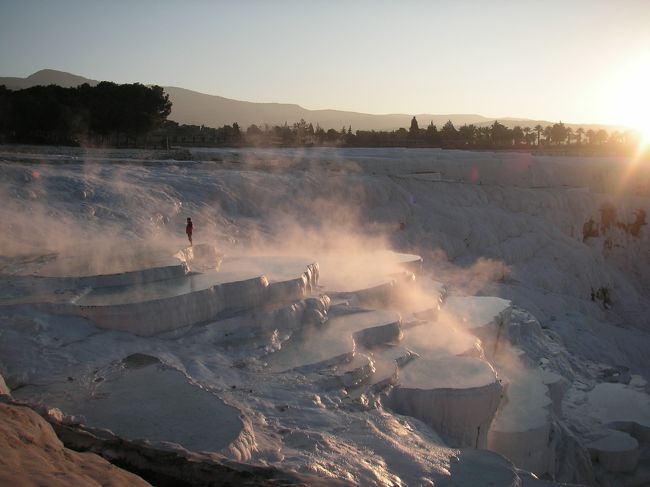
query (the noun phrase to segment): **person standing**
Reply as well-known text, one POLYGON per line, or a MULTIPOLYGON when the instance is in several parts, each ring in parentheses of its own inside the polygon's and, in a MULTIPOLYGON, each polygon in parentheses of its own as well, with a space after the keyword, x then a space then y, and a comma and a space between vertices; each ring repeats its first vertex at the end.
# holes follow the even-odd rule
POLYGON ((193 243, 192 241, 193 227, 193 223, 190 217, 188 217, 187 220, 186 229, 186 233, 188 237, 190 244, 191 247, 193 243))

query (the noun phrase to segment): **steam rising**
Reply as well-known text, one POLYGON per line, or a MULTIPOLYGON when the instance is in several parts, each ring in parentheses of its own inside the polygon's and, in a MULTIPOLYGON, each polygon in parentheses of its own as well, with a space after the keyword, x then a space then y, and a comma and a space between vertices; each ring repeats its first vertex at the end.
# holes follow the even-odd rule
MULTIPOLYGON (((582 244, 581 226, 590 215, 597 215, 601 197, 580 190, 536 189, 540 185, 584 184, 600 192, 615 175, 610 165, 595 161, 586 174, 582 163, 540 160, 527 155, 474 154, 467 160, 441 151, 382 151, 288 150, 194 151, 194 161, 149 161, 142 151, 85 151, 61 149, 61 156, 35 150, 33 155, 5 154, 6 161, 0 167, 0 253, 5 261, 38 259, 51 253, 82 255, 94 270, 110 269, 112 256, 135 243, 173 253, 188 244, 184 234, 185 217, 191 216, 195 224, 195 242, 215 243, 224 254, 298 255, 326 262, 326 256, 345 257, 346 267, 337 266, 341 279, 351 280, 368 268, 369 253, 387 248, 422 255, 427 269, 463 294, 510 292, 510 283, 523 282, 545 293, 560 292, 584 301, 592 287, 610 286, 614 297, 639 310, 644 301, 638 290, 650 283, 647 275, 639 275, 639 286, 633 287, 618 271, 593 260, 582 244), (439 183, 419 179, 423 171, 436 171, 445 181, 439 183), (479 167, 481 184, 470 182, 470 168, 479 167)), ((378 274, 394 273, 394 265, 377 258, 371 264, 378 274)), ((638 199, 626 205, 626 210, 645 204, 638 199)), ((526 304, 536 309, 545 297, 526 304)), ((642 164, 636 171, 645 174, 642 164)))
MULTIPOLYGON (((183 230, 185 217, 190 215, 195 223, 195 240, 215 243, 228 254, 285 255, 361 254, 390 246, 382 224, 368 220, 364 215, 367 199, 364 180, 348 182, 348 173, 274 171, 274 166, 266 166, 264 171, 215 171, 213 166, 205 164, 189 166, 167 164, 150 167, 134 162, 124 164, 90 162, 61 165, 51 163, 5 164, 1 167, 3 183, 0 187, 0 214, 3 230, 0 235, 0 249, 3 256, 28 261, 52 254, 59 255, 61 265, 70 266, 70 272, 83 273, 82 266, 88 266, 88 272, 120 271, 156 260, 163 251, 174 252, 187 244, 183 230), (148 246, 157 257, 143 256, 143 250, 148 246), (139 250, 133 248, 135 241, 139 250)), ((51 261, 45 268, 59 272, 51 261)), ((251 166, 259 164, 254 156, 251 166)), ((348 267, 347 274, 354 274, 354 270, 348 267)))
MULTIPOLYGON (((396 152, 389 158, 381 151, 245 151, 196 151, 197 161, 144 161, 142 152, 76 153, 76 157, 13 156, 0 165, 0 274, 77 275, 113 273, 166 264, 188 243, 184 233, 185 218, 191 217, 195 225, 194 242, 212 244, 230 259, 217 274, 227 280, 244 272, 274 269, 280 277, 295 278, 307 263, 319 262, 322 288, 336 298, 334 309, 328 299, 296 301, 285 309, 255 309, 252 314, 180 331, 164 345, 149 339, 105 333, 121 346, 103 348, 102 333, 86 330, 102 348, 98 361, 138 351, 170 347, 166 353, 178 368, 244 403, 238 385, 251 380, 259 390, 266 388, 230 362, 253 349, 274 352, 276 371, 350 354, 356 344, 351 333, 375 328, 377 348, 369 345, 350 362, 348 371, 366 360, 390 375, 401 354, 415 352, 422 360, 413 383, 419 387, 477 387, 499 379, 510 385, 509 404, 500 410, 499 426, 508 431, 527 431, 548 419, 546 387, 532 369, 541 363, 541 353, 561 349, 561 340, 553 341, 553 348, 540 348, 550 332, 538 326, 528 337, 534 343, 524 365, 519 350, 508 343, 496 309, 477 304, 466 296, 490 294, 518 298, 551 322, 563 320, 557 329, 574 327, 567 309, 584 314, 579 318, 602 317, 607 312, 589 300, 589 286, 605 280, 620 292, 612 295, 644 310, 645 254, 637 253, 634 271, 622 272, 624 257, 616 254, 618 269, 597 250, 586 246, 576 229, 599 205, 601 197, 575 188, 541 188, 536 185, 556 183, 552 169, 527 166, 532 156, 518 156, 502 164, 495 155, 471 155, 483 164, 429 151, 396 152), (390 299, 372 305, 385 308, 367 313, 340 301, 358 298, 353 292, 389 283, 390 299), (415 280, 385 248, 423 256, 425 271, 415 280), (444 180, 420 180, 421 170, 445 170, 444 180), (476 167, 480 167, 480 183, 462 178, 476 167), (322 319, 329 307, 329 326, 321 326, 322 320, 302 321, 303 315, 322 319), (440 307, 442 283, 448 286, 447 306, 440 307), (466 309, 453 311, 452 299, 460 301, 466 309), (214 343, 225 346, 215 353, 214 343), (404 334, 399 346, 392 346, 404 334)), ((281 386, 253 406, 261 408, 248 418, 266 425, 283 424, 276 399, 290 396, 301 422, 317 430, 344 411, 331 415, 333 401, 341 399, 327 393, 307 399, 283 376, 281 386)), ((367 440, 369 418, 376 414, 378 432, 370 440, 374 446, 395 418, 381 410, 354 411, 350 414, 367 440)), ((422 440, 429 432, 396 424, 387 459, 402 447, 410 460, 414 446, 403 446, 406 429, 422 443, 422 459, 430 455, 430 444, 422 440)), ((346 432, 319 443, 320 457, 346 463, 346 432)), ((615 340, 592 341, 623 356, 626 350, 638 350, 629 362, 645 363, 647 352, 644 341, 621 345, 615 340)), ((306 443, 295 430, 276 442, 307 451, 306 443)), ((130 287, 122 289, 130 301, 161 296, 156 288, 149 294, 130 287)), ((191 291, 199 289, 195 281, 214 278, 208 272, 179 280, 191 291)), ((89 355, 84 340, 75 340, 77 350, 89 355)), ((379 477, 395 465, 376 467, 379 477)), ((574 182, 579 172, 572 166, 568 172, 574 182)), ((51 320, 65 329, 69 322, 51 320)), ((609 358, 602 349, 593 354, 609 358)))

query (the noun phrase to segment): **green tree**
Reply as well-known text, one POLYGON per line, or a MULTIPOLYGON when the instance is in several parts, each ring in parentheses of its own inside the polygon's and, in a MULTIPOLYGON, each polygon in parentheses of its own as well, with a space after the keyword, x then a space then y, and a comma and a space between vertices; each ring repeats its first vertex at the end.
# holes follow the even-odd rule
POLYGON ((619 144, 623 142, 623 134, 620 132, 615 130, 610 134, 609 135, 608 142, 611 144, 619 144))
POLYGON ((307 135, 308 129, 308 125, 306 121, 301 118, 299 122, 294 123, 292 131, 294 135, 294 140, 295 144, 299 145, 303 145, 305 143, 305 139, 307 135))
POLYGON ((418 123, 415 116, 414 115, 412 119, 410 124, 409 133, 410 137, 415 138, 419 136, 419 128, 418 123))
POLYGON ((470 145, 474 143, 476 134, 476 128, 473 124, 467 125, 465 124, 458 129, 458 136, 460 141, 465 145, 470 145))
POLYGON ((490 127, 490 136, 494 144, 500 146, 507 146, 511 145, 512 141, 512 131, 502 124, 496 120, 490 127))
POLYGON ((120 134, 133 138, 147 133, 162 126, 171 110, 171 102, 160 86, 147 87, 139 83, 119 85, 114 83, 102 82, 92 88, 88 83, 72 88, 65 88, 53 85, 47 86, 37 86, 23 90, 7 92, 2 96, 11 108, 7 111, 3 110, 5 117, 1 124, 5 133, 10 133, 13 140, 40 143, 72 143, 77 144, 93 137, 97 138, 115 135, 118 143, 120 134))
POLYGON ((550 134, 550 140, 558 144, 564 141, 567 137, 567 130, 565 125, 561 122, 555 124, 551 127, 550 134))
POLYGON ((234 122, 232 125, 232 141, 235 142, 239 142, 241 139, 241 131, 238 123, 234 122))
POLYGON ((315 130, 315 134, 316 140, 318 144, 322 144, 325 140, 326 138, 326 134, 324 129, 318 124, 317 125, 315 130))
POLYGON ((608 135, 607 131, 603 129, 599 129, 596 133, 595 135, 595 139, 598 144, 602 144, 608 139, 608 135))
POLYGON ((336 131, 336 130, 331 128, 327 130, 326 135, 326 140, 330 143, 332 143, 337 142, 340 136, 340 133, 336 131))
POLYGON ((452 143, 458 139, 458 133, 451 120, 448 120, 443 126, 440 132, 440 136, 443 143, 447 143, 448 144, 452 143))
POLYGON ((477 137, 478 141, 484 144, 488 143, 490 141, 491 135, 491 128, 488 126, 482 126, 484 127, 479 127, 477 130, 477 137))
POLYGON ((427 127, 425 134, 426 140, 431 144, 437 144, 439 141, 439 136, 438 131, 436 125, 434 125, 432 121, 431 121, 429 125, 427 127))
POLYGON ((540 124, 536 124, 538 125, 535 125, 534 130, 536 132, 537 136, 537 146, 539 146, 541 141, 541 135, 544 129, 543 128, 540 124))

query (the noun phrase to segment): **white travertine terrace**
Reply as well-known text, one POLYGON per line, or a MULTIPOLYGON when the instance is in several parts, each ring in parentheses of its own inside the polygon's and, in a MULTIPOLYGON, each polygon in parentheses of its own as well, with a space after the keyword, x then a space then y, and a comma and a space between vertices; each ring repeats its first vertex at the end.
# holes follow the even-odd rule
POLYGON ((390 386, 394 385, 398 382, 399 374, 399 368, 404 366, 409 362, 418 358, 418 354, 406 348, 400 342, 400 345, 389 345, 372 350, 372 356, 375 370, 371 378, 371 387, 374 392, 381 391, 390 386))
POLYGON ((107 328, 127 331, 140 335, 150 335, 208 321, 226 312, 234 312, 260 306, 270 301, 297 300, 305 297, 317 281, 318 272, 317 265, 305 260, 270 256, 266 257, 237 257, 224 259, 218 271, 210 271, 198 274, 191 274, 180 278, 146 283, 141 285, 101 288, 96 288, 67 304, 54 304, 50 307, 57 312, 80 315, 89 318, 99 326, 107 328))
POLYGON ((650 397, 642 392, 632 389, 624 384, 612 383, 599 383, 587 395, 587 402, 584 407, 589 408, 590 414, 599 419, 603 425, 627 432, 640 441, 646 442, 650 441, 650 397))
POLYGON ((500 401, 503 388, 494 369, 485 361, 471 357, 446 356, 438 359, 421 357, 406 364, 399 372, 399 384, 392 390, 388 403, 392 409, 399 413, 413 416, 425 422, 438 432, 451 446, 467 446, 475 448, 487 448, 487 434, 500 401))
POLYGON ((200 272, 214 270, 218 270, 224 257, 222 253, 218 250, 217 246, 203 243, 184 248, 177 252, 174 256, 186 265, 189 271, 196 272, 200 272))
POLYGON ((350 389, 359 386, 375 374, 375 364, 372 358, 368 354, 356 352, 350 361, 334 365, 324 379, 320 383, 325 389, 344 388, 350 389))
POLYGON ((137 285, 156 281, 179 278, 185 275, 187 271, 186 264, 174 257, 169 249, 160 248, 154 249, 137 245, 119 245, 119 251, 103 249, 73 248, 63 252, 25 263, 13 270, 10 274, 17 277, 37 277, 44 285, 63 287, 103 287, 137 285))
MULTIPOLYGON (((537 469, 548 478, 581 485, 609 482, 648 483, 644 456, 635 466, 634 456, 647 453, 647 386, 634 374, 648 375, 647 301, 648 227, 636 238, 614 229, 612 253, 604 251, 605 237, 583 240, 582 225, 591 217, 598 219, 600 205, 611 198, 621 223, 629 224, 638 208, 648 209, 648 169, 623 171, 628 162, 613 158, 551 157, 528 154, 411 149, 243 150, 206 149, 193 163, 113 164, 92 150, 77 152, 79 161, 60 165, 67 156, 33 157, 2 148, 0 169, 1 219, 11 230, 0 239, 20 253, 0 256, 0 370, 17 397, 37 402, 88 388, 116 392, 120 384, 147 387, 146 381, 122 379, 105 371, 135 352, 159 357, 172 374, 148 377, 152 382, 173 376, 187 381, 179 390, 202 383, 213 396, 236 408, 243 427, 240 436, 219 454, 297 471, 309 470, 364 485, 551 486, 553 481, 532 479, 496 452, 448 447, 479 442, 464 431, 489 412, 493 388, 471 387, 451 374, 458 365, 439 366, 440 361, 477 360, 481 372, 489 361, 504 385, 486 445, 506 454, 519 468, 537 469), (60 259, 64 276, 55 276, 40 241, 57 248, 95 236, 111 243, 113 228, 133 242, 157 236, 175 246, 160 262, 142 257, 134 268, 124 265, 84 271, 84 259, 60 259), (342 313, 361 307, 399 311, 403 321, 399 326, 380 320, 341 334, 341 361, 318 338, 342 313), (260 252, 310 256, 298 267, 278 260, 278 274, 267 272, 265 258, 235 260, 231 252, 249 243, 260 252), (168 259, 185 241, 182 229, 186 215, 197 219, 197 237, 220 243, 216 249, 196 244, 178 259, 168 259), (101 329, 82 317, 51 313, 56 307, 99 307, 111 294, 120 298, 95 314, 107 324, 101 329), (421 259, 373 252, 377 237, 401 249, 419 249, 432 259, 420 276, 421 259), (303 337, 299 371, 278 372, 274 364, 303 337), (416 369, 423 379, 402 398, 411 408, 405 416, 390 404, 416 369), (590 287, 611 287, 613 309, 590 300, 590 287), (228 260, 244 271, 222 281, 210 281, 213 275, 228 271, 228 260), (542 365, 542 381, 520 382, 516 370, 524 376, 542 365), (630 173, 629 194, 608 191, 630 173), (430 280, 449 276, 449 303, 439 299, 447 290, 430 280), (513 302, 487 297, 458 296, 475 292, 495 293, 513 302), (311 302, 329 293, 335 306, 311 302), (346 249, 338 256, 320 255, 321 249, 346 249), (437 424, 436 407, 450 414, 437 424), (37 162, 41 180, 28 177, 37 162), (597 383, 618 381, 602 393, 597 383), (308 363, 322 351, 326 362, 308 363), (250 285, 237 280, 247 276, 255 281, 250 285), (340 218, 352 206, 352 218, 340 218), (505 357, 519 358, 509 367, 505 357), (228 255, 220 265, 220 249, 228 255)), ((222 444, 218 432, 204 427, 204 445, 213 450, 222 444)), ((168 442, 189 442, 169 426, 168 442)), ((139 157, 130 151, 110 151, 113 158, 139 157)))
POLYGON ((424 356, 435 357, 442 355, 471 355, 480 356, 482 352, 481 349, 480 340, 465 330, 452 325, 443 319, 433 322, 425 321, 418 325, 410 327, 405 330, 403 339, 401 345, 415 352, 424 356))
POLYGON ((387 311, 361 311, 330 318, 326 323, 319 325, 306 326, 297 332, 283 345, 282 349, 269 355, 267 359, 272 370, 279 371, 323 364, 333 364, 350 361, 354 356, 357 346, 355 342, 355 334, 362 331, 366 339, 378 344, 383 341, 392 341, 395 337, 394 330, 399 335, 400 317, 398 313, 387 311))
POLYGON ((405 270, 416 273, 421 269, 422 259, 419 255, 404 254, 388 251, 371 251, 363 254, 336 253, 317 256, 321 277, 319 282, 328 292, 337 293, 351 293, 384 285, 392 281, 392 274, 398 275, 404 272, 405 270))
POLYGON ((552 442, 550 410, 553 404, 543 377, 545 375, 542 371, 534 370, 521 370, 513 377, 509 377, 504 400, 491 427, 488 437, 488 448, 509 458, 519 467, 537 474, 542 475, 551 472, 555 461, 554 446, 552 442))
MULTIPOLYGON (((542 475, 553 472, 555 460, 555 445, 552 432, 551 410, 560 417, 562 400, 566 384, 559 375, 542 369, 528 369, 510 362, 518 359, 504 357, 510 372, 504 378, 506 385, 503 399, 487 437, 487 447, 509 458, 521 468, 542 475)), ((463 297, 451 296, 446 299, 441 316, 480 338, 483 348, 490 359, 497 357, 501 343, 508 340, 511 311, 511 303, 503 299, 492 297, 463 297)), ((518 325, 516 330, 521 331, 518 325)))
POLYGON ((498 324, 499 318, 506 317, 510 309, 511 305, 510 301, 501 298, 484 296, 450 296, 445 300, 444 313, 450 315, 463 325, 469 329, 481 328, 487 326, 498 324))
POLYGON ((420 319, 428 319, 437 320, 442 306, 447 296, 448 289, 444 283, 431 279, 422 279, 415 282, 415 289, 408 290, 400 295, 400 304, 405 308, 409 309, 415 318, 420 319))
POLYGON ((535 370, 540 376, 542 381, 548 389, 548 395, 551 400, 551 410, 556 417, 561 418, 563 414, 562 405, 565 394, 570 386, 569 382, 566 379, 559 375, 546 369, 539 368, 535 370))
MULTIPOLYGON (((70 415, 82 417, 85 424, 95 428, 107 429, 120 436, 130 440, 145 439, 152 442, 173 441, 190 450, 200 451, 226 452, 230 449, 242 450, 236 443, 245 441, 246 431, 238 410, 226 404, 216 395, 190 382, 184 374, 161 363, 157 358, 142 354, 136 354, 125 358, 121 363, 113 364, 98 372, 98 379, 82 387, 77 384, 63 384, 49 389, 43 398, 49 406, 56 407, 70 415), (206 435, 205 431, 212 431, 217 434, 206 435)), ((17 397, 29 397, 29 387, 24 391, 18 391, 17 397)))
POLYGON ((458 326, 463 327, 481 339, 483 350, 488 358, 493 357, 498 351, 500 342, 507 339, 502 332, 509 322, 512 309, 510 301, 495 297, 473 296, 450 296, 446 298, 441 317, 451 320, 458 326))
POLYGON ((615 430, 606 430, 602 437, 587 444, 587 447, 594 461, 598 462, 606 471, 615 473, 620 472, 631 472, 635 470, 639 461, 640 454, 638 441, 627 433, 615 430))

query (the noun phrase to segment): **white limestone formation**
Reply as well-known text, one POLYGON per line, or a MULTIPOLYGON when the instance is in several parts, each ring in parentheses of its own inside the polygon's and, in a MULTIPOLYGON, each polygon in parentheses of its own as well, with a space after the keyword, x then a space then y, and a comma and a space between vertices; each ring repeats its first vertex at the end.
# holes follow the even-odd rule
POLYGON ((434 322, 426 321, 420 322, 415 326, 411 326, 405 329, 401 345, 411 350, 424 357, 434 358, 444 355, 464 355, 482 357, 482 349, 480 341, 474 336, 465 330, 456 326, 444 320, 439 320, 434 322))
POLYGON ((552 423, 550 411, 553 404, 543 377, 543 372, 536 370, 520 370, 515 376, 509 377, 503 400, 488 434, 488 448, 512 460, 518 467, 539 475, 554 474, 555 448, 552 432, 552 423))
POLYGON ((318 275, 316 265, 303 260, 278 257, 260 258, 232 258, 224 260, 219 270, 185 276, 181 278, 147 283, 142 285, 104 288, 96 288, 67 304, 52 304, 48 308, 60 313, 75 314, 89 318, 99 326, 106 328, 127 331, 140 335, 150 335, 212 320, 224 313, 244 310, 260 306, 269 302, 296 300, 303 298, 315 284, 318 275))
MULTIPOLYGON (((38 157, 0 149, 0 222, 11 231, 0 234, 0 371, 18 399, 59 406, 79 421, 110 428, 135 442, 147 458, 171 459, 169 441, 185 452, 195 474, 203 469, 196 452, 234 459, 368 485, 548 486, 554 482, 532 478, 521 467, 567 483, 647 484, 644 462, 650 426, 647 380, 648 228, 637 237, 612 231, 613 248, 603 249, 604 237, 582 242, 582 223, 597 215, 603 200, 612 200, 624 225, 640 207, 648 209, 647 165, 636 165, 626 191, 610 192, 625 161, 457 151, 399 149, 298 151, 289 149, 191 151, 192 167, 174 163, 111 163, 143 157, 136 151, 85 152, 74 148, 61 157, 40 148, 38 157), (197 244, 173 256, 186 241, 182 231, 186 215, 197 220, 197 244), (590 300, 590 287, 611 287, 612 308, 590 300), (427 260, 375 250, 387 245, 422 252, 427 260), (90 152, 102 164, 81 164, 90 152), (85 249, 66 251, 71 242, 83 243, 85 249), (36 162, 41 175, 38 181, 30 176, 36 162), (124 187, 142 188, 124 198, 124 187), (128 245, 113 239, 115 233, 126 236, 128 245), (144 253, 133 243, 148 240, 144 253), (160 358, 149 364, 143 355, 160 358)), ((129 443, 103 431, 103 453, 129 443)), ((120 449, 120 462, 135 451, 120 449)))
POLYGON ((362 331, 363 343, 380 344, 398 339, 401 333, 399 325, 400 317, 398 313, 385 311, 362 311, 331 317, 321 325, 313 325, 304 327, 292 335, 279 351, 271 354, 266 358, 272 370, 281 371, 290 369, 321 368, 332 365, 351 361, 357 349, 355 341, 355 334, 362 331))
POLYGON ((536 372, 540 375, 542 381, 546 386, 548 390, 548 395, 552 402, 551 407, 552 413, 558 418, 562 418, 563 414, 562 404, 566 393, 570 387, 570 383, 560 375, 543 368, 539 368, 536 372))
POLYGON ((602 437, 587 444, 592 460, 596 462, 607 471, 615 473, 622 472, 631 472, 636 469, 640 456, 639 445, 638 441, 627 433, 614 430, 607 430, 602 437))
POLYGON ((400 300, 405 309, 409 309, 416 319, 427 319, 433 321, 437 320, 441 309, 447 296, 448 290, 447 286, 443 283, 432 279, 423 278, 418 280, 414 289, 409 289, 400 295, 400 300))
POLYGON ((32 386, 20 389, 15 396, 20 399, 29 399, 38 395, 42 401, 82 420, 83 424, 96 428, 107 429, 125 439, 176 443, 190 450, 220 452, 245 452, 248 433, 237 409, 224 403, 218 396, 193 383, 181 372, 163 364, 154 356, 143 354, 134 354, 125 358, 122 362, 110 364, 95 373, 95 377, 86 384, 71 383, 53 384, 45 390, 32 386))
POLYGON ((471 357, 448 356, 440 358, 419 358, 412 361, 399 371, 399 385, 393 389, 387 403, 396 412, 418 418, 433 428, 450 446, 463 446, 475 448, 487 448, 487 434, 501 399, 503 388, 493 368, 487 362, 471 357))
POLYGON ((417 354, 401 345, 390 345, 374 349, 372 353, 373 362, 375 370, 371 378, 371 382, 370 391, 375 393, 383 391, 390 386, 397 384, 399 379, 399 369, 409 363, 410 361, 418 358, 417 354))
POLYGON ((124 242, 115 248, 103 249, 94 252, 86 247, 71 247, 60 253, 51 254, 43 258, 17 264, 15 269, 9 273, 13 276, 36 277, 40 286, 55 289, 69 287, 104 287, 136 285, 181 277, 185 275, 188 269, 185 263, 172 256, 173 252, 165 248, 155 248, 124 242))
POLYGON ((334 365, 330 371, 326 374, 326 378, 319 382, 325 389, 346 388, 350 389, 359 386, 375 374, 375 364, 372 358, 368 355, 364 353, 356 353, 350 362, 334 365))
POLYGON ((650 396, 634 389, 624 384, 614 383, 599 383, 587 395, 587 400, 581 409, 586 413, 597 418, 603 425, 629 433, 640 442, 646 443, 650 442, 650 396))
POLYGON ((187 266, 188 270, 195 272, 218 271, 225 255, 219 252, 217 246, 203 243, 197 243, 197 244, 180 250, 175 256, 187 266))
POLYGON ((469 332, 481 339, 483 349, 487 357, 490 358, 497 354, 500 343, 507 338, 505 331, 509 322, 512 309, 510 301, 495 297, 471 296, 448 296, 445 301, 442 315, 461 326, 465 327, 469 332))
POLYGON ((405 254, 384 250, 376 250, 364 252, 342 252, 317 255, 317 260, 322 276, 319 282, 329 293, 351 293, 380 286, 392 281, 395 275, 407 275, 419 272, 422 264, 422 259, 419 255, 405 254))

